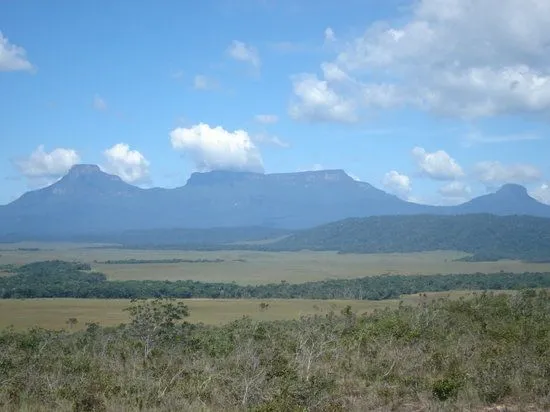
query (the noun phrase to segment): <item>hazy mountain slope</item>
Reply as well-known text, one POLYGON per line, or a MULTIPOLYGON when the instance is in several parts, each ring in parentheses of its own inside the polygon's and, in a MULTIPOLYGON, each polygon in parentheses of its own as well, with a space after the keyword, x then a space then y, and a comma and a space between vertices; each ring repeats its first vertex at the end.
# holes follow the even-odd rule
POLYGON ((499 216, 484 214, 449 216, 425 215, 409 216, 384 216, 348 219, 297 232, 291 236, 267 246, 272 250, 332 250, 344 252, 367 253, 412 252, 443 250, 458 250, 474 254, 476 259, 487 260, 502 258, 537 260, 550 260, 550 219, 527 216, 499 216))

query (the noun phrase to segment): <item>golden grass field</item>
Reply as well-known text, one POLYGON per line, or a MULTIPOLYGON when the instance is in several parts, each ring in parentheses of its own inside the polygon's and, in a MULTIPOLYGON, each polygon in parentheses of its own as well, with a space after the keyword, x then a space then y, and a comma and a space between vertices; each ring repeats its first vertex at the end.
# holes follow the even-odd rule
POLYGON ((99 248, 95 245, 75 244, 25 243, 23 244, 0 245, 0 265, 12 263, 19 264, 51 259, 74 260, 91 263, 95 270, 105 273, 110 279, 123 280, 143 280, 147 279, 166 280, 194 280, 208 282, 235 282, 241 284, 261 284, 284 281, 293 283, 340 278, 354 278, 384 274, 407 274, 492 273, 502 271, 520 273, 527 271, 540 272, 550 272, 550 263, 525 263, 518 261, 480 262, 458 262, 452 261, 466 255, 461 252, 448 251, 398 254, 348 254, 342 255, 332 252, 288 252, 216 251, 200 252, 188 251, 144 250, 130 250, 111 248, 99 248), (109 260, 142 259, 175 259, 225 259, 224 263, 128 264, 111 264, 93 263, 109 260), (18 248, 40 247, 39 251, 22 251, 18 248))
MULTIPOLYGON (((105 273, 109 279, 124 280, 183 280, 187 279, 208 282, 235 282, 241 284, 261 284, 285 281, 293 283, 339 278, 353 278, 383 274, 491 273, 500 271, 519 272, 531 271, 550 272, 550 264, 538 264, 515 261, 483 262, 453 262, 456 258, 464 257, 465 253, 449 251, 397 254, 351 254, 341 255, 331 252, 281 252, 275 253, 247 251, 210 251, 206 252, 151 250, 127 250, 87 244, 63 243, 22 243, 16 244, 0 245, 0 265, 29 263, 36 261, 58 259, 71 261, 75 260, 91 263, 94 270, 105 273), (110 264, 98 263, 109 260, 144 259, 175 259, 224 259, 223 263, 129 264, 110 264), (20 250, 20 248, 39 248, 35 251, 20 250)), ((98 322, 104 325, 114 325, 127 321, 127 313, 122 310, 131 303, 127 300, 73 299, 29 299, 25 300, 0 300, 0 328, 14 325, 17 329, 38 326, 57 329, 68 328, 66 321, 70 318, 79 319, 75 328, 83 328, 87 322, 98 322)), ((355 312, 360 313, 397 305, 400 300, 370 301, 321 300, 294 299, 290 300, 226 300, 192 299, 184 301, 189 307, 191 315, 188 321, 215 324, 228 322, 246 316, 261 320, 291 319, 304 315, 340 310, 349 304, 355 312), (268 310, 260 311, 260 302, 270 303, 268 310)), ((428 299, 444 296, 456 297, 468 295, 473 292, 454 291, 428 294, 428 299)), ((415 304, 421 299, 418 295, 402 297, 405 303, 415 304)))
MULTIPOLYGON (((475 292, 467 291, 426 293, 426 298, 419 295, 405 295, 399 300, 365 301, 341 300, 272 299, 262 300, 247 299, 238 300, 189 299, 184 301, 189 308, 190 314, 189 321, 210 324, 223 324, 247 316, 256 320, 280 320, 298 318, 303 315, 322 314, 332 311, 339 312, 349 304, 353 311, 359 314, 389 307, 396 307, 401 300, 406 304, 415 305, 422 301, 431 300, 442 297, 458 298, 471 296, 475 292), (265 310, 260 310, 260 305, 263 301, 270 306, 265 310)), ((76 318, 78 322, 73 329, 83 329, 88 322, 97 322, 104 326, 121 324, 128 321, 128 316, 124 309, 130 305, 130 300, 82 299, 23 299, 21 300, 0 300, 0 329, 13 325, 17 329, 21 330, 35 326, 52 329, 70 329, 66 322, 70 318, 76 318)))

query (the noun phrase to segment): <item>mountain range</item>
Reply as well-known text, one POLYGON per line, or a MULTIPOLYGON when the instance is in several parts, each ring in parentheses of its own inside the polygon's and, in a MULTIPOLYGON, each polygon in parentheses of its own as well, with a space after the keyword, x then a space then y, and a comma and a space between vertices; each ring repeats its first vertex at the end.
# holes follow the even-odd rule
POLYGON ((26 193, 8 205, 0 206, 0 237, 17 239, 52 238, 122 232, 132 230, 168 229, 173 228, 264 227, 295 230, 307 228, 347 218, 386 215, 410 215, 421 214, 444 215, 483 213, 498 215, 526 215, 550 217, 550 207, 531 198, 524 187, 512 184, 505 185, 495 193, 484 195, 457 206, 433 206, 410 203, 376 188, 368 183, 356 181, 341 170, 328 170, 292 173, 262 174, 245 172, 215 171, 203 173, 193 173, 184 186, 171 189, 156 188, 144 189, 126 183, 118 177, 103 172, 96 165, 75 165, 62 179, 47 187, 26 193))

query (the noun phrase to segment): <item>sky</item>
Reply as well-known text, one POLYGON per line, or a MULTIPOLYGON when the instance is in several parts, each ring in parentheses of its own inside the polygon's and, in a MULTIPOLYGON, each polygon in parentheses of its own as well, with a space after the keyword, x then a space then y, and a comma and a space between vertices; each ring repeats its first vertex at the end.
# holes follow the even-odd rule
POLYGON ((229 170, 271 173, 341 168, 351 176, 410 201, 431 204, 456 204, 492 191, 506 183, 524 184, 532 196, 550 205, 550 0, 207 0, 195 1, 163 0, 99 0, 83 2, 60 0, 0 0, 0 204, 8 204, 25 192, 52 184, 77 163, 98 164, 105 171, 141 187, 175 187, 184 185, 191 173, 198 171, 229 170))

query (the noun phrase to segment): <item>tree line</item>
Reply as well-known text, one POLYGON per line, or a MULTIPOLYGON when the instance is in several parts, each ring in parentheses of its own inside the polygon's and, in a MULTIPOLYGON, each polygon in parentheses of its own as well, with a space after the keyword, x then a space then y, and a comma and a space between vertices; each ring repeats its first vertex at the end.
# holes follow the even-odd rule
POLYGON ((89 264, 76 262, 46 261, 11 268, 12 275, 0 277, 0 298, 112 298, 122 299, 163 297, 180 298, 253 298, 263 299, 276 298, 381 300, 397 298, 403 294, 456 290, 509 290, 525 288, 550 288, 550 273, 514 273, 430 275, 384 275, 351 279, 339 279, 292 284, 287 282, 261 285, 239 285, 235 283, 215 283, 186 280, 174 281, 137 280, 119 281, 108 280, 105 274, 92 271, 89 264))

